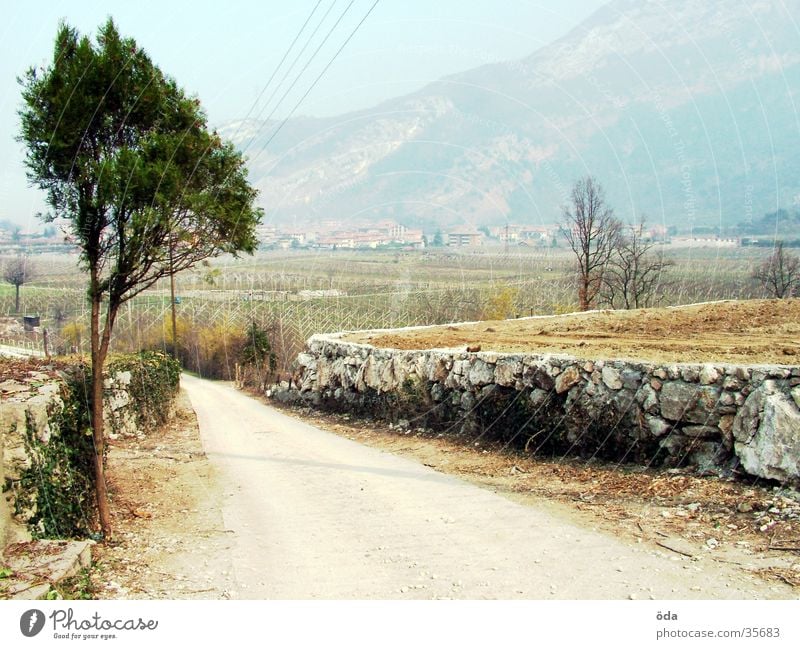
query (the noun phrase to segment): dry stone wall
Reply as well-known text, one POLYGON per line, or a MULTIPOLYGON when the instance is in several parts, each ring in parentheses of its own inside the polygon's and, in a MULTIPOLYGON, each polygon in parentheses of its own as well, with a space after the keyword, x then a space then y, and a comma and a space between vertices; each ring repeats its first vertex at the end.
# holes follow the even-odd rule
POLYGON ((737 366, 721 364, 665 364, 627 360, 598 360, 551 354, 516 354, 446 350, 402 351, 343 341, 340 334, 312 336, 305 352, 297 356, 298 371, 293 382, 271 391, 273 398, 393 420, 405 426, 431 428, 453 434, 486 435, 535 453, 570 454, 657 466, 695 465, 699 470, 727 474, 743 473, 786 483, 797 483, 800 478, 800 366, 737 366))
MULTIPOLYGON (((52 534, 53 530, 46 527, 41 500, 49 488, 48 500, 55 498, 63 499, 61 505, 77 511, 70 518, 77 518, 80 513, 76 510, 90 508, 86 503, 68 501, 73 497, 80 500, 82 490, 91 489, 89 471, 83 471, 83 467, 67 466, 76 455, 75 440, 83 441, 79 431, 76 439, 73 429, 77 426, 88 428, 88 405, 68 382, 44 372, 30 371, 25 379, 0 379, 0 484, 3 492, 0 501, 0 550, 9 543, 30 539, 31 532, 39 536, 52 534), (46 484, 29 480, 32 468, 46 484), (73 436, 65 442, 65 434, 73 436)), ((112 439, 123 436, 143 437, 145 431, 140 422, 140 406, 131 395, 131 371, 119 371, 104 379, 104 422, 108 437, 112 439)))

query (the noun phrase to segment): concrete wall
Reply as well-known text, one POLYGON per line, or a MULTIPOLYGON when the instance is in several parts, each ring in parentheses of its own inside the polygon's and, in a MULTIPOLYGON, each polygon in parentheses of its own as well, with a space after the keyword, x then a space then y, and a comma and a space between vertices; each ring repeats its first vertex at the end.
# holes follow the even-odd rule
POLYGON ((411 426, 428 427, 454 434, 486 434, 531 451, 578 455, 654 465, 680 466, 689 465, 723 474, 743 473, 788 483, 800 480, 800 366, 737 366, 721 364, 665 364, 624 360, 594 360, 561 355, 474 353, 444 350, 400 351, 341 341, 339 334, 312 336, 306 352, 299 355, 296 385, 273 390, 273 398, 391 419, 411 426))

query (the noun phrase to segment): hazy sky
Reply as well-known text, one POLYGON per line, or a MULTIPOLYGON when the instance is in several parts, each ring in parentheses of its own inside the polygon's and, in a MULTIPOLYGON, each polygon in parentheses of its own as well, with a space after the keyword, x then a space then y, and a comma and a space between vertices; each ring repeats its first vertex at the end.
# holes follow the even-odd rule
MULTIPOLYGON (((97 0, 33 2, 2 1, 0 83, 0 219, 11 219, 26 227, 39 228, 33 214, 44 209, 41 192, 27 187, 20 144, 13 140, 18 132, 19 87, 16 80, 30 65, 49 63, 57 24, 61 18, 85 33, 92 33, 110 14, 121 31, 146 49, 156 64, 202 101, 212 125, 245 117, 266 117, 275 108, 276 119, 292 108, 371 6, 374 0, 355 0, 284 103, 274 106, 284 92, 280 88, 271 103, 264 105, 283 74, 283 68, 263 93, 274 69, 318 0, 194 2, 97 0)), ((387 98, 410 92, 444 75, 466 70, 488 62, 521 58, 562 35, 607 1, 603 0, 382 0, 296 113, 321 116, 367 107, 387 98)), ((282 87, 288 87, 351 0, 322 0, 286 63, 287 67, 318 23, 320 28, 282 87)))

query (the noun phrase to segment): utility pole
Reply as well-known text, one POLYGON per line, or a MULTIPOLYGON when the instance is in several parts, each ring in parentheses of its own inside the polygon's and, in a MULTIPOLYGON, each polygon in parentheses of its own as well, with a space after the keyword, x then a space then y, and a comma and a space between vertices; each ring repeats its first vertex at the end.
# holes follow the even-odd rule
POLYGON ((509 225, 508 222, 505 226, 505 244, 504 251, 507 255, 508 254, 509 250, 509 225))
POLYGON ((170 286, 171 308, 172 340, 172 354, 173 358, 177 358, 177 334, 176 315, 175 292, 175 280, 173 264, 173 257, 174 241, 172 237, 170 237, 169 250, 169 266, 170 286))

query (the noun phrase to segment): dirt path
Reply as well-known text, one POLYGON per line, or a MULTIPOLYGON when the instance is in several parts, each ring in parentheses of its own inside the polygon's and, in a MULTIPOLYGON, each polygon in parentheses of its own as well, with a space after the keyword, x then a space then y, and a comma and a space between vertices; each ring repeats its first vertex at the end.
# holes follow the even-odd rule
POLYGON ((220 480, 204 453, 198 432, 195 414, 183 390, 177 400, 176 411, 170 423, 161 430, 141 440, 123 439, 112 441, 109 449, 108 472, 115 534, 112 543, 96 545, 94 553, 95 566, 89 586, 93 597, 100 599, 229 599, 234 588, 230 555, 232 532, 224 528, 221 505, 223 496, 220 480))
POLYGON ((227 547, 219 557, 223 565, 230 561, 234 583, 225 588, 232 598, 520 598, 541 599, 640 598, 793 598, 791 587, 764 581, 721 564, 693 560, 654 545, 631 543, 584 525, 567 515, 521 504, 439 472, 417 462, 361 445, 296 420, 222 384, 185 377, 183 383, 196 410, 205 451, 224 492, 221 507, 227 547))

